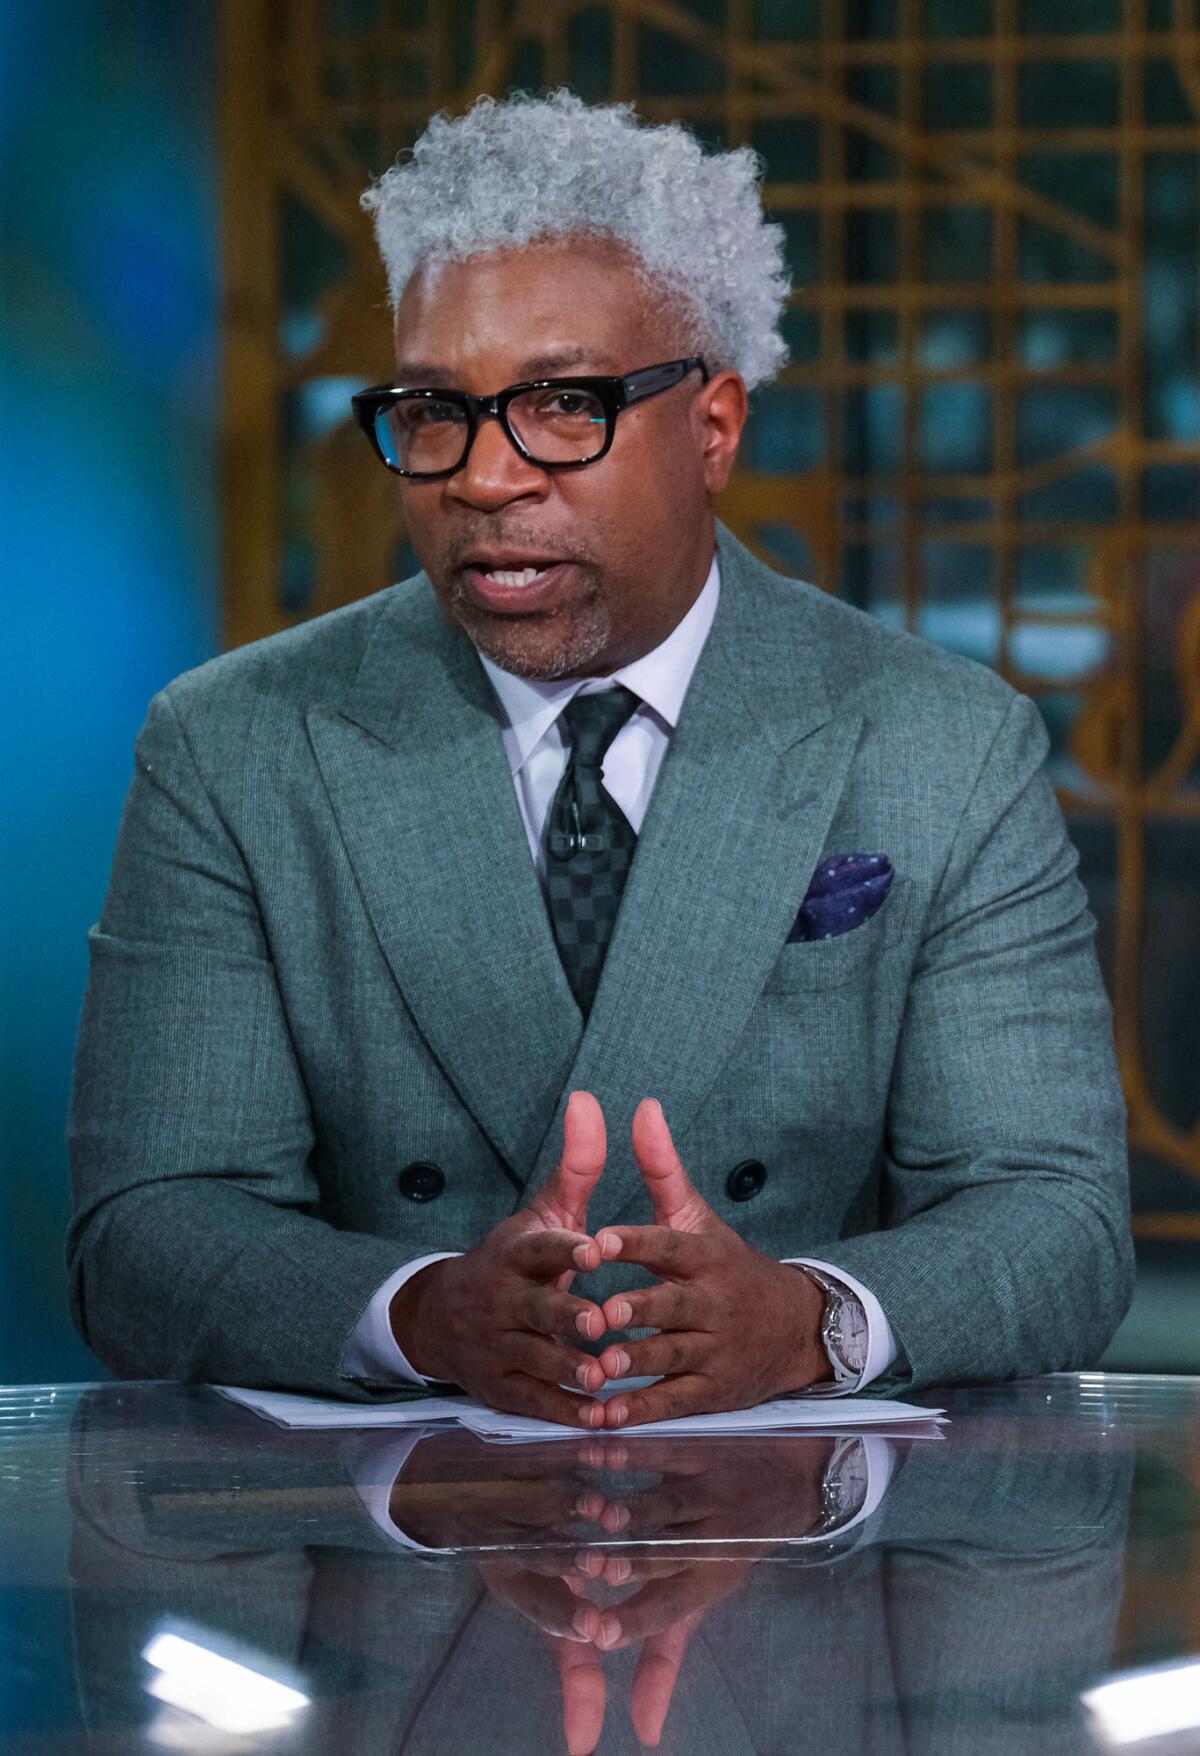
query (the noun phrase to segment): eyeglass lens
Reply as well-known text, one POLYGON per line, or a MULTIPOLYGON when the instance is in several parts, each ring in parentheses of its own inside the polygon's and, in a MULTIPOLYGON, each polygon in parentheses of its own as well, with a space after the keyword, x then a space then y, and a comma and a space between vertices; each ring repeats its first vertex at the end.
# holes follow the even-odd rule
MULTIPOLYGON (((551 464, 589 461, 603 450, 608 422, 602 402, 587 390, 549 386, 529 390, 510 401, 506 420, 533 461, 551 464)), ((395 467, 414 473, 435 473, 456 468, 465 456, 470 429, 465 409, 454 401, 404 396, 376 416, 376 429, 384 454, 395 467)))

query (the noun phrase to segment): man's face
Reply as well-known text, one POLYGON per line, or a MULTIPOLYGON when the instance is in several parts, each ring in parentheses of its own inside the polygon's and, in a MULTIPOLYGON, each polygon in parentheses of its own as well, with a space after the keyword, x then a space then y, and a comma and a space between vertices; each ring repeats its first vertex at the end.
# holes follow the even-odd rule
MULTIPOLYGON (((499 666, 518 675, 542 679, 608 674, 661 643, 695 601, 710 568, 714 538, 710 499, 728 479, 745 414, 745 386, 734 372, 720 372, 705 387, 695 371, 683 383, 620 413, 610 453, 584 469, 551 471, 522 459, 494 418, 481 421, 465 466, 448 479, 400 483, 410 539, 449 620, 499 666), (535 566, 546 578, 498 597, 485 575, 535 566)), ((496 251, 421 269, 405 290, 396 318, 397 382, 491 395, 516 382, 573 375, 620 375, 687 354, 670 312, 650 303, 621 247, 602 241, 576 238, 496 251)))

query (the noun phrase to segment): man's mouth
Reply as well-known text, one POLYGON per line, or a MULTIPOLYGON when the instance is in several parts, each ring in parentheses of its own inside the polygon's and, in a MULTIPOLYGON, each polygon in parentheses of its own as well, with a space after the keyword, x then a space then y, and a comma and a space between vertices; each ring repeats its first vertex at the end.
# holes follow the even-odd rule
POLYGON ((483 571, 483 577, 490 582, 498 585, 514 587, 523 587, 531 585, 548 570, 545 566, 527 566, 517 570, 496 568, 490 568, 483 571))
POLYGON ((514 557, 477 555, 470 558, 460 571, 468 598, 478 607, 501 613, 531 614, 535 611, 552 612, 560 608, 576 586, 578 570, 571 561, 551 556, 514 557))

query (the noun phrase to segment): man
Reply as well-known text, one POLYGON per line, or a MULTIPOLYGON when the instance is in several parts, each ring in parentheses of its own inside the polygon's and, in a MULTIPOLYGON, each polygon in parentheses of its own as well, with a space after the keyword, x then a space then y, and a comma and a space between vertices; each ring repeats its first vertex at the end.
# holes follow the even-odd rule
POLYGON ((779 365, 779 229, 764 224, 750 154, 704 155, 690 135, 559 94, 434 120, 412 154, 369 192, 397 311, 394 382, 357 398, 359 418, 396 480, 422 576, 182 677, 151 704, 100 927, 80 1044, 72 1129, 78 1206, 68 1249, 82 1333, 118 1373, 223 1379, 370 1398, 427 1380, 450 1381, 498 1406, 595 1428, 744 1404, 786 1391, 1005 1376, 1094 1362, 1126 1307, 1130 1282, 1123 1109, 1078 863, 1041 764, 1048 744, 1036 708, 998 679, 762 567, 714 521, 712 505, 731 473, 751 387, 779 365), (632 1375, 661 1381, 602 1399, 606 1381, 632 1375))

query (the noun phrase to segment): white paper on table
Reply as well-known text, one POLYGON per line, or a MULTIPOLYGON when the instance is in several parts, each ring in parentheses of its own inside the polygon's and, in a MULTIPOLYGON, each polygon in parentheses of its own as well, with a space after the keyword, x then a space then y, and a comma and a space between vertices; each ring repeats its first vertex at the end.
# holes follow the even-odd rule
MULTIPOLYGON (((622 1436, 704 1434, 738 1434, 760 1431, 833 1429, 847 1433, 866 1427, 940 1423, 944 1412, 892 1400, 859 1398, 784 1398, 741 1410, 681 1417, 617 1429, 593 1430, 495 1411, 466 1396, 448 1396, 372 1405, 217 1385, 215 1391, 288 1429, 394 1428, 456 1422, 489 1441, 512 1443, 548 1440, 574 1440, 620 1432, 622 1436)), ((597 1396, 604 1401, 624 1390, 640 1389, 658 1380, 632 1377, 607 1383, 597 1396)))

